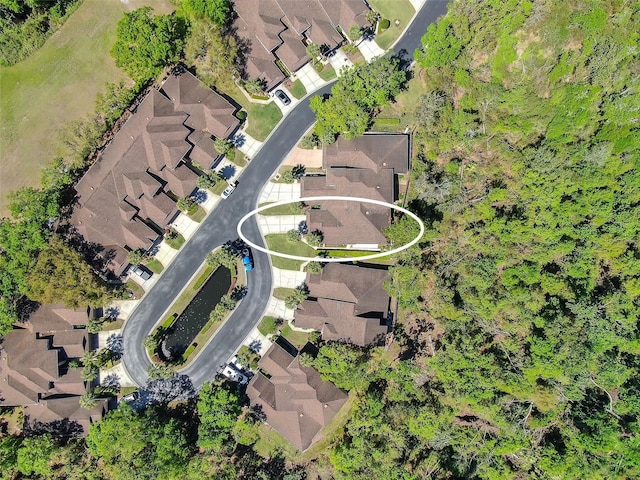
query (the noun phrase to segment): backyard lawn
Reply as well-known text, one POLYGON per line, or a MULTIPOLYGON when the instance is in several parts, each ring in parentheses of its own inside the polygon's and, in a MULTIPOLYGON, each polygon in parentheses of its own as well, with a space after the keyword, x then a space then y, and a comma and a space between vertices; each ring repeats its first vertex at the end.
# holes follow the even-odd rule
POLYGON ((382 19, 387 19, 391 22, 389 28, 376 35, 375 40, 381 48, 386 49, 390 47, 401 34, 407 26, 415 11, 409 0, 370 0, 369 3, 372 8, 380 13, 382 19), (399 22, 397 25, 396 20, 399 22))
POLYGON ((81 6, 69 17, 64 25, 48 39, 44 46, 28 58, 13 66, 0 68, 0 171, 0 216, 7 214, 6 193, 22 186, 39 186, 40 176, 40 167, 57 155, 64 155, 65 151, 57 140, 57 133, 67 122, 81 118, 94 111, 96 94, 103 91, 105 82, 117 82, 127 76, 117 68, 109 52, 115 40, 116 26, 123 13, 145 5, 153 5, 156 13, 166 13, 174 9, 169 0, 131 0, 126 4, 119 1, 85 0, 81 6))
MULTIPOLYGON (((286 234, 270 234, 265 236, 265 240, 269 249, 280 253, 284 253, 312 258, 316 256, 316 252, 313 248, 301 241, 293 242, 289 241, 286 234)), ((275 256, 270 256, 274 267, 283 269, 299 271, 303 262, 301 261, 287 259, 275 256)))

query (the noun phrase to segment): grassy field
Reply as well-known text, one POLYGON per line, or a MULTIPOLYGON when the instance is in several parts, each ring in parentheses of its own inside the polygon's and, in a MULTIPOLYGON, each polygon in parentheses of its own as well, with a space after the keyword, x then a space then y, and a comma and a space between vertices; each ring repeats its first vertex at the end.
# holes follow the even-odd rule
POLYGON ((326 65, 323 70, 319 73, 320 77, 324 80, 327 81, 333 80, 337 75, 335 69, 329 65, 326 65))
MULTIPOLYGON (((312 258, 316 256, 316 252, 313 248, 301 241, 293 242, 289 241, 286 234, 270 234, 265 236, 265 240, 269 249, 279 252, 284 253, 312 258)), ((299 271, 303 261, 292 260, 274 256, 270 256, 274 267, 284 269, 299 271)))
POLYGON ((382 17, 388 19, 391 24, 388 29, 376 35, 375 40, 381 48, 385 49, 389 48, 400 35, 406 27, 416 11, 408 0, 370 0, 369 3, 372 8, 380 13, 382 17), (396 25, 396 20, 400 23, 396 25))
POLYGON ((56 155, 64 155, 65 151, 57 141, 57 133, 67 122, 81 118, 94 111, 96 94, 103 91, 105 82, 116 82, 127 77, 116 66, 109 52, 115 40, 116 26, 123 13, 145 5, 152 5, 157 13, 165 13, 174 9, 169 0, 130 0, 126 5, 119 1, 85 0, 78 10, 71 15, 63 26, 48 39, 44 46, 28 58, 13 66, 0 68, 0 190, 0 216, 7 214, 6 193, 22 186, 39 186, 41 166, 47 163, 56 155))

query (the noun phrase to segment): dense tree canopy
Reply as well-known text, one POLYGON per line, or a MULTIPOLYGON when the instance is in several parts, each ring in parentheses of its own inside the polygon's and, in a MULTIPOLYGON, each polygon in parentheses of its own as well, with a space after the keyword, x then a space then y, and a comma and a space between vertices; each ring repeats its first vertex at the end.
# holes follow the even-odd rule
POLYGON ((143 84, 158 74, 163 66, 178 60, 182 52, 186 30, 186 23, 182 18, 174 15, 160 15, 152 16, 152 7, 143 7, 124 14, 118 25, 116 42, 111 51, 117 66, 122 68, 129 76, 139 84, 143 84))
POLYGON ((430 225, 420 250, 406 253, 393 270, 392 292, 401 292, 401 302, 421 324, 444 332, 434 341, 435 354, 425 347, 422 354, 436 399, 411 416, 410 431, 429 447, 426 452, 440 471, 464 477, 503 478, 526 474, 538 477, 585 478, 626 478, 637 476, 640 464, 634 445, 640 412, 638 346, 640 239, 640 135, 630 112, 637 112, 638 18, 637 6, 616 2, 533 2, 513 1, 454 2, 446 19, 429 28, 423 40, 424 49, 415 54, 426 89, 417 107, 417 161, 411 205, 430 225))
POLYGON ((65 244, 59 236, 53 236, 50 241, 48 247, 40 253, 34 266, 27 275, 29 286, 29 298, 42 303, 56 303, 61 302, 72 308, 89 305, 99 305, 106 297, 107 289, 84 260, 81 254, 74 249, 65 244))
POLYGON ((188 16, 196 19, 205 18, 210 20, 219 27, 223 27, 228 24, 231 16, 232 8, 231 2, 228 0, 180 0, 179 5, 182 12, 188 16))
POLYGON ((317 118, 315 133, 326 143, 331 143, 332 139, 341 134, 347 138, 351 138, 363 134, 369 126, 376 109, 388 103, 399 93, 407 79, 406 72, 400 69, 398 60, 387 55, 379 58, 370 63, 356 66, 345 71, 333 87, 330 95, 327 99, 317 96, 311 98, 310 105, 317 118))

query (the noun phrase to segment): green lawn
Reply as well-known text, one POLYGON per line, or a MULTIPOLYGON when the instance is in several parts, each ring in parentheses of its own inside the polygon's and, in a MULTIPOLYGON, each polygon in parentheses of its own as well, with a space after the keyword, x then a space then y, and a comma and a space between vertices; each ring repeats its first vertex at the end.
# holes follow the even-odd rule
POLYGON ((136 298, 136 299, 140 299, 144 294, 145 292, 143 288, 139 286, 136 282, 130 279, 126 281, 125 288, 127 290, 131 290, 136 298))
POLYGON ((201 206, 197 206, 197 207, 196 211, 192 214, 189 215, 190 218, 195 221, 199 223, 204 219, 207 213, 201 206))
POLYGON ((415 10, 408 0, 370 0, 369 3, 372 8, 380 13, 382 18, 387 18, 390 22, 390 27, 386 30, 376 35, 375 39, 379 46, 385 50, 390 47, 393 43, 401 34, 408 24, 415 12, 415 10), (399 24, 396 26, 396 20, 399 20, 399 24))
POLYGON ((261 334, 265 336, 275 333, 278 329, 277 320, 275 317, 265 316, 257 327, 261 334))
POLYGON ((281 335, 297 348, 300 349, 307 343, 310 333, 306 332, 301 332, 292 330, 288 324, 285 324, 281 331, 281 335))
POLYGON ((161 273, 163 271, 164 267, 160 261, 154 258, 149 258, 151 259, 147 259, 142 263, 153 272, 157 274, 161 273))
POLYGON ((260 141, 264 141, 269 134, 282 117, 281 111, 273 101, 267 104, 254 103, 248 100, 242 91, 235 85, 233 91, 227 93, 243 107, 247 111, 248 115, 247 119, 248 123, 247 133, 252 137, 260 141))
POLYGON ((178 233, 176 237, 172 239, 169 238, 165 238, 165 242, 171 247, 177 250, 181 248, 181 246, 185 243, 185 239, 182 235, 178 233))
POLYGON ((327 81, 333 80, 337 76, 334 68, 327 64, 321 72, 319 72, 320 77, 324 80, 327 81))
POLYGON ((274 297, 281 300, 284 300, 295 292, 295 290, 290 288, 280 287, 278 287, 274 289, 273 294, 274 297))
POLYGON ((0 216, 7 214, 6 193, 24 186, 40 186, 40 167, 57 155, 62 155, 66 153, 57 140, 57 133, 67 122, 81 118, 94 111, 96 94, 103 91, 105 82, 116 82, 127 77, 117 68, 109 52, 115 40, 116 26, 123 13, 144 5, 153 5, 157 13, 165 13, 174 9, 169 0, 132 0, 126 4, 120 1, 87 0, 69 17, 64 25, 48 39, 44 46, 28 58, 13 66, 0 68, 0 165, 2 171, 0 178, 0 216))
MULTIPOLYGON (((279 252, 284 253, 312 258, 316 256, 316 252, 313 248, 301 241, 293 242, 289 241, 286 234, 270 234, 265 236, 265 240, 269 249, 279 252)), ((299 271, 303 261, 292 260, 274 256, 270 256, 274 267, 283 269, 299 271)))
MULTIPOLYGON (((264 216, 275 215, 298 215, 302 214, 302 210, 299 205, 299 202, 292 202, 287 204, 273 207, 260 212, 260 215, 266 215, 264 216)), ((267 205, 267 203, 259 205, 261 207, 267 205)))
POLYGON ((291 89, 290 90, 291 94, 297 98, 298 99, 299 99, 305 96, 307 92, 304 86, 298 78, 293 84, 291 89))

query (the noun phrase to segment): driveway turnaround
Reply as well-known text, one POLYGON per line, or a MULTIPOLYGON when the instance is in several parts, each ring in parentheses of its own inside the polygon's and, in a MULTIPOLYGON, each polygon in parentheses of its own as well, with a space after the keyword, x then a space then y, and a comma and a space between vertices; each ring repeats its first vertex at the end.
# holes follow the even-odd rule
MULTIPOLYGON (((256 207, 260 193, 281 162, 315 121, 314 115, 309 108, 309 96, 300 102, 278 125, 246 168, 234 193, 228 198, 219 202, 202 223, 200 227, 184 245, 174 260, 165 270, 155 285, 143 298, 130 315, 123 328, 124 355, 123 364, 127 372, 136 384, 143 386, 148 378, 146 372, 151 363, 142 342, 151 331, 157 322, 162 320, 167 310, 184 287, 201 266, 207 253, 228 240, 235 239, 237 222, 244 215, 256 207)), ((270 301, 272 288, 271 267, 268 255, 254 251, 254 268, 247 276, 248 289, 247 294, 238 307, 190 365, 181 372, 189 376, 197 389, 214 378, 220 366, 224 364, 261 319, 270 301)), ((410 61, 415 50, 421 46, 420 39, 429 23, 434 22, 438 16, 446 12, 446 0, 428 0, 393 49, 404 59, 410 61)), ((264 247, 255 216, 245 223, 243 230, 252 241, 264 247)), ((331 83, 314 93, 321 95, 330 93, 331 83)))

